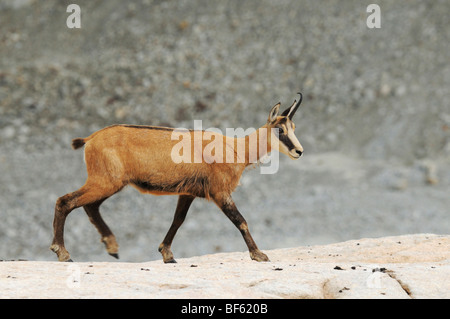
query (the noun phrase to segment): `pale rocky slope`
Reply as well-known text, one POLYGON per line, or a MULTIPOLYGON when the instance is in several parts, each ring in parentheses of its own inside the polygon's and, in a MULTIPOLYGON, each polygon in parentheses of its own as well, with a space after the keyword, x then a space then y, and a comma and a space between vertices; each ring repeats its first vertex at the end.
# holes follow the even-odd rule
MULTIPOLYGON (((83 150, 73 151, 70 145, 72 138, 87 136, 108 125, 122 123, 194 128, 194 121, 202 120, 203 129, 215 127, 225 133, 227 128, 256 128, 265 123, 271 107, 279 101, 286 108, 302 91, 304 100, 295 117, 296 133, 306 152, 298 162, 281 155, 279 171, 273 175, 261 175, 258 169, 245 173, 233 197, 239 210, 247 220, 255 241, 264 250, 341 242, 356 238, 377 237, 423 233, 450 234, 450 110, 449 105, 450 61, 448 16, 450 1, 381 1, 381 29, 369 29, 366 24, 368 2, 354 0, 340 1, 259 0, 183 1, 141 0, 75 1, 81 8, 81 29, 66 28, 68 0, 0 0, 0 259, 54 260, 55 256, 48 248, 52 240, 52 223, 56 199, 83 186, 86 178, 83 150)), ((108 200, 100 207, 103 217, 118 238, 122 262, 143 262, 160 258, 157 249, 172 222, 177 198, 144 196, 130 187, 108 200)), ((174 241, 173 250, 179 258, 245 250, 245 244, 236 229, 214 204, 196 199, 174 241)), ((68 216, 65 231, 66 245, 75 261, 111 261, 98 240, 98 234, 81 208, 68 216)))
POLYGON ((142 263, 85 262, 66 263, 37 261, 13 261, 0 263, 0 298, 7 298, 450 298, 450 235, 417 234, 373 239, 361 239, 326 245, 281 249, 266 251, 271 259, 270 263, 258 263, 250 260, 247 252, 225 253, 178 259, 178 264, 163 264, 161 260, 142 263))

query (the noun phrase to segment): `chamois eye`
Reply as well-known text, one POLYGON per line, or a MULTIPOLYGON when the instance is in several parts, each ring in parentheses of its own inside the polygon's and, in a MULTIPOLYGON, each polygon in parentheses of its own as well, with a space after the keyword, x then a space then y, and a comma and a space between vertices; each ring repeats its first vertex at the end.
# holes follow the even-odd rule
POLYGON ((285 126, 283 125, 279 125, 281 126, 277 126, 278 130, 279 130, 279 134, 287 135, 287 131, 285 126))

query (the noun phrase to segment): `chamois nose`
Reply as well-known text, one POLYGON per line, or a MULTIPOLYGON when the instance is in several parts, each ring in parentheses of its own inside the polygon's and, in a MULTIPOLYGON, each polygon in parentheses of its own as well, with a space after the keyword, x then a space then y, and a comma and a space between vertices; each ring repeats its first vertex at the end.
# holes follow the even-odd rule
POLYGON ((294 151, 300 156, 298 157, 302 156, 303 152, 304 151, 296 150, 294 151))

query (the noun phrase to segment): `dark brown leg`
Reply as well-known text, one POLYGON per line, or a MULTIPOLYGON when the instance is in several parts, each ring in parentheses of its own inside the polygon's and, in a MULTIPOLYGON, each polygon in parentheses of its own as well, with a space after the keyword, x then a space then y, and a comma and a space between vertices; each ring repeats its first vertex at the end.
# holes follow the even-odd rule
POLYGON ((59 261, 71 261, 70 256, 64 245, 64 230, 65 220, 71 211, 79 207, 95 203, 116 193, 122 187, 113 188, 112 186, 109 188, 103 188, 96 185, 86 184, 78 190, 60 197, 56 202, 54 219, 53 223, 54 237, 50 249, 57 254, 59 261))
POLYGON ((76 206, 76 199, 81 193, 77 191, 72 193, 67 194, 59 198, 58 199, 55 206, 55 212, 54 216, 53 225, 54 237, 50 249, 57 254, 59 261, 72 261, 68 252, 65 248, 64 243, 64 228, 65 220, 68 215, 76 206))
POLYGON ((105 244, 107 252, 112 256, 119 259, 118 252, 119 247, 116 240, 114 235, 101 216, 99 210, 100 205, 104 202, 106 198, 91 204, 86 205, 83 207, 87 214, 91 222, 97 229, 101 236, 101 241, 105 244))
POLYGON ((160 245, 158 250, 162 253, 164 263, 176 263, 170 248, 174 237, 178 229, 184 221, 189 208, 191 204, 195 197, 188 195, 180 195, 178 201, 173 221, 163 241, 160 245))
POLYGON ((215 198, 215 202, 221 209, 224 213, 233 223, 237 227, 241 233, 249 250, 250 256, 252 260, 260 261, 269 261, 269 258, 263 253, 259 250, 250 233, 248 227, 247 223, 243 216, 240 213, 234 203, 230 195, 220 198, 215 198))

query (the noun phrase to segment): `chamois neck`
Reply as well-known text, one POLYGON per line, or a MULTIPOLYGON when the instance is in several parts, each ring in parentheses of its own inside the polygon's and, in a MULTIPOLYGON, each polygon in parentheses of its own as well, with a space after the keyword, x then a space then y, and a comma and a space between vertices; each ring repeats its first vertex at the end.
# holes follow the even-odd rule
POLYGON ((270 129, 265 125, 264 125, 251 134, 246 136, 245 137, 245 162, 246 166, 256 163, 260 160, 260 158, 271 152, 271 148, 270 146, 269 139, 270 129))

